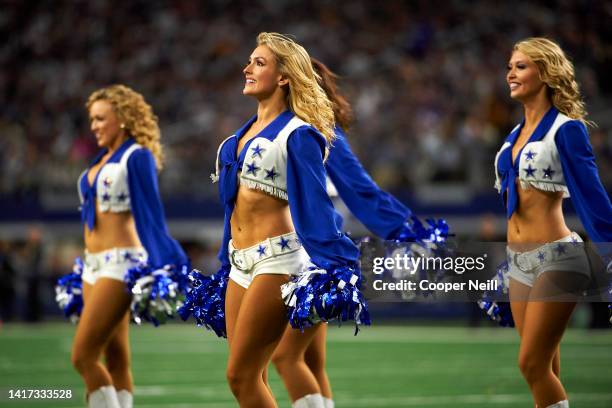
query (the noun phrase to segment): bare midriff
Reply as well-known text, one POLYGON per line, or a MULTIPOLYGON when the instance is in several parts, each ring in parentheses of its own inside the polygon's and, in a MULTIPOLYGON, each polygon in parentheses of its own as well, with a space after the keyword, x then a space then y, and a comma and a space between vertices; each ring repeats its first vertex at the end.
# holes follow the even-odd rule
POLYGON ((244 186, 239 186, 235 205, 231 220, 231 234, 234 247, 238 249, 242 249, 250 247, 266 239, 288 233, 294 231, 287 201, 272 196, 258 190, 248 188, 244 186))
POLYGON ((571 232, 565 224, 562 208, 563 193, 544 191, 533 188, 523 189, 517 185, 518 197, 518 207, 508 222, 507 235, 507 241, 510 248, 516 251, 525 251, 533 249, 545 243, 552 242, 568 236, 571 232))
POLYGON ((138 247, 142 246, 137 233, 133 216, 130 212, 101 212, 96 204, 96 220, 94 228, 90 231, 86 224, 84 227, 84 237, 85 247, 89 253, 94 253, 99 252, 118 247, 138 247))

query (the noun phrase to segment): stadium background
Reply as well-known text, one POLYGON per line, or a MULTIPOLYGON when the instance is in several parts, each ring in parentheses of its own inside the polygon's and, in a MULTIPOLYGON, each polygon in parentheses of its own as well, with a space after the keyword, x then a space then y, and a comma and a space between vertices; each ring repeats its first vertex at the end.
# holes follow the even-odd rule
MULTIPOLYGON (((243 79, 241 71, 259 31, 291 33, 309 52, 343 76, 341 87, 352 103, 357 118, 348 136, 354 150, 380 186, 394 193, 419 215, 444 216, 461 239, 503 241, 505 225, 501 206, 493 188, 492 158, 506 134, 521 117, 520 107, 509 99, 504 77, 510 49, 515 40, 539 34, 558 41, 574 62, 591 117, 598 125, 590 134, 603 183, 612 192, 612 117, 609 113, 612 94, 612 7, 605 1, 484 2, 312 1, 136 1, 114 2, 98 1, 0 1, 0 298, 0 390, 29 385, 67 387, 82 395, 79 379, 69 366, 68 354, 73 328, 61 320, 53 302, 53 282, 68 269, 83 246, 77 208, 76 179, 96 150, 83 102, 94 89, 113 83, 124 83, 143 93, 159 117, 168 161, 159 179, 171 231, 186 246, 194 265, 206 271, 215 271, 222 213, 210 177, 218 144, 252 114, 256 104, 241 94, 243 79)), ((340 406, 481 406, 528 406, 530 400, 515 363, 517 340, 513 331, 495 328, 480 318, 473 305, 456 304, 431 307, 405 303, 375 305, 375 318, 382 323, 351 339, 351 328, 330 331, 330 373, 340 406)), ((136 383, 145 385, 136 399, 151 406, 233 406, 223 379, 225 345, 209 334, 178 324, 159 329, 132 329, 136 383)), ((578 407, 612 407, 610 364, 612 339, 609 331, 586 331, 605 324, 607 310, 599 305, 580 305, 567 338, 567 380, 578 407)), ((346 227, 356 238, 368 232, 347 214, 346 227)), ((569 224, 581 233, 582 229, 568 201, 569 224)), ((275 392, 286 406, 287 397, 274 376, 275 392)), ((81 400, 75 398, 64 405, 55 400, 50 406, 78 406, 81 400)), ((0 398, 0 406, 23 406, 0 398)))

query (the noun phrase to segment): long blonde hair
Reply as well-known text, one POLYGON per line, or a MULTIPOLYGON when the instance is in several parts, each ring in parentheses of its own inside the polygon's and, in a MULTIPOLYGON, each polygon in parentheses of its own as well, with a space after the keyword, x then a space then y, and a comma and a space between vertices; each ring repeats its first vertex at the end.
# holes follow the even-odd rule
POLYGON ((288 90, 286 95, 288 107, 301 119, 309 123, 321 132, 326 139, 328 144, 332 143, 335 138, 334 128, 335 124, 333 105, 319 84, 319 75, 314 71, 309 54, 303 47, 287 36, 276 33, 261 32, 257 37, 257 46, 264 45, 268 47, 276 57, 280 73, 286 76, 289 80, 288 90))
POLYGON ((157 117, 153 112, 152 107, 146 102, 141 94, 124 85, 116 84, 95 91, 90 95, 86 104, 88 111, 94 102, 101 100, 109 102, 128 135, 134 138, 137 143, 150 150, 155 159, 157 169, 160 170, 163 168, 164 159, 163 148, 160 142, 161 136, 157 117))
POLYGON ((568 59, 563 51, 558 44, 546 38, 536 37, 532 37, 518 42, 513 46, 513 51, 518 51, 524 54, 532 60, 538 68, 540 80, 547 85, 548 95, 552 103, 559 111, 572 119, 578 120, 582 122, 586 125, 594 125, 593 122, 586 120, 587 113, 584 102, 580 93, 579 86, 575 78, 575 71, 572 62, 568 59))

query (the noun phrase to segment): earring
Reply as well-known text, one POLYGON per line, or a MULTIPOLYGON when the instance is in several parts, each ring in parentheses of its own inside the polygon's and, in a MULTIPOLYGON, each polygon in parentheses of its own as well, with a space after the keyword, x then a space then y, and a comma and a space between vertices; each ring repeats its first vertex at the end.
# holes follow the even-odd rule
POLYGON ((120 126, 121 129, 125 129, 125 124, 123 123, 121 123, 120 126))

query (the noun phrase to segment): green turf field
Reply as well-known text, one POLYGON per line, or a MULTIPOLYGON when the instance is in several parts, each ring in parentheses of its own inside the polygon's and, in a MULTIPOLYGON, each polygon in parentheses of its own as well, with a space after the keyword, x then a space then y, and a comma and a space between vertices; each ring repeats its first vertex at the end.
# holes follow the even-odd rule
MULTIPOLYGON (((518 345, 515 332, 511 329, 495 328, 477 329, 406 326, 382 326, 367 328, 354 338, 352 327, 330 328, 328 344, 328 369, 338 407, 429 407, 433 408, 504 407, 532 407, 530 396, 515 364, 518 345)), ((156 329, 152 327, 132 327, 131 338, 135 384, 135 406, 139 408, 168 407, 183 408, 236 406, 225 381, 226 344, 211 333, 188 325, 176 324, 156 329)), ((69 353, 74 327, 67 323, 44 325, 4 325, 0 331, 0 407, 83 407, 83 389, 80 379, 70 366, 69 353), (21 401, 7 399, 9 388, 71 389, 74 395, 71 400, 21 401)), ((573 408, 597 408, 612 407, 612 331, 569 330, 562 346, 562 376, 569 393, 573 408)), ((291 406, 279 378, 273 372, 270 381, 281 407, 291 406)))

